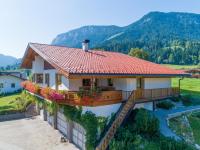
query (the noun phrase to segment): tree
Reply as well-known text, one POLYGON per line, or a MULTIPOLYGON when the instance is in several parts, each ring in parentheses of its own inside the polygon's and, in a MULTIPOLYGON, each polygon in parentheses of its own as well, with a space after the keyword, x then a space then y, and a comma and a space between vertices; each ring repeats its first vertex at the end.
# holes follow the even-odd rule
POLYGON ((150 59, 149 58, 149 56, 147 52, 141 49, 137 48, 131 48, 130 53, 129 51, 129 55, 135 57, 140 58, 146 60, 150 59))

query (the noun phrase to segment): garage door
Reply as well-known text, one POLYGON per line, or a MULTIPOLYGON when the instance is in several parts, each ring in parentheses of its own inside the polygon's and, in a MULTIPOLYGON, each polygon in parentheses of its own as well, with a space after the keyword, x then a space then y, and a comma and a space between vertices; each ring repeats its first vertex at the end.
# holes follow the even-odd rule
POLYGON ((53 123, 53 115, 52 117, 48 111, 47 114, 47 121, 52 127, 53 123))
POLYGON ((77 146, 83 150, 85 150, 85 145, 86 139, 85 135, 86 133, 83 127, 78 124, 74 122, 73 129, 73 143, 77 145, 77 146))
POLYGON ((67 137, 67 133, 68 123, 67 124, 66 119, 63 113, 59 112, 57 112, 57 129, 63 134, 67 137))

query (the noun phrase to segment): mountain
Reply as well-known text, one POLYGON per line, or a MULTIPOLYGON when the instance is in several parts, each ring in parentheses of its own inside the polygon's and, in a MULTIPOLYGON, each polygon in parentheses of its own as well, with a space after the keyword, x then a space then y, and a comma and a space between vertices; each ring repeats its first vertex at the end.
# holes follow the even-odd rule
POLYGON ((0 67, 5 67, 9 65, 12 65, 18 62, 18 59, 14 57, 10 56, 5 56, 7 55, 0 54, 0 67))
POLYGON ((52 45, 59 45, 71 47, 81 47, 81 41, 84 39, 90 39, 91 43, 90 48, 98 48, 105 49, 109 51, 116 51, 124 53, 128 53, 131 48, 139 48, 143 49, 149 53, 150 60, 159 63, 186 64, 196 64, 200 63, 200 15, 198 14, 170 12, 172 13, 155 12, 151 12, 144 16, 139 20, 129 25, 124 27, 112 26, 85 26, 59 35, 53 40, 52 45))
POLYGON ((66 45, 72 47, 81 47, 81 41, 82 41, 87 38, 90 39, 91 43, 91 45, 89 46, 93 47, 97 45, 103 41, 107 38, 108 38, 118 33, 122 28, 115 26, 85 26, 78 29, 73 30, 69 32, 64 33, 59 35, 54 39, 52 43, 53 45, 57 45, 66 46, 66 45))

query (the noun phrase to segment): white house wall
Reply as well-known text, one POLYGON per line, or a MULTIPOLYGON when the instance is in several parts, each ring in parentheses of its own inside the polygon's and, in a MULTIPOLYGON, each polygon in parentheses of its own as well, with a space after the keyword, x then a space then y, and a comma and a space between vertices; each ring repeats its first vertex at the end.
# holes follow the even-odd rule
POLYGON ((72 91, 79 91, 79 88, 82 87, 82 79, 69 79, 69 89, 72 91))
POLYGON ((82 107, 83 111, 84 114, 86 111, 90 111, 97 115, 97 116, 101 116, 108 117, 113 113, 116 113, 120 107, 122 105, 120 104, 115 104, 111 105, 100 106, 94 107, 82 107))
POLYGON ((134 109, 138 108, 138 109, 142 108, 152 111, 153 109, 153 102, 147 102, 145 103, 140 103, 135 105, 134 108, 134 109))
POLYGON ((104 86, 102 87, 107 86, 108 86, 108 80, 106 79, 99 79, 98 81, 98 85, 100 86, 104 86))
POLYGON ((32 73, 43 73, 44 69, 44 62, 43 58, 39 56, 35 56, 35 60, 32 62, 32 73))
POLYGON ((14 77, 10 76, 6 76, 7 75, 3 76, 0 76, 0 83, 3 83, 3 87, 5 88, 1 89, 0 87, 0 93, 11 93, 21 89, 21 85, 19 84, 23 81, 21 79, 14 77), (14 83, 15 83, 15 88, 11 88, 11 84, 14 83))
POLYGON ((44 75, 43 76, 44 78, 43 83, 45 83, 45 73, 48 73, 49 75, 49 87, 53 88, 51 89, 56 89, 56 76, 57 70, 55 69, 50 69, 48 70, 44 70, 44 75))
POLYGON ((58 86, 59 90, 69 90, 69 79, 63 76, 62 77, 62 82, 60 86, 59 84, 59 88, 58 86))
POLYGON ((145 83, 144 87, 145 89, 149 89, 164 88, 170 88, 171 86, 171 78, 145 78, 145 82, 143 83, 145 83))
POLYGON ((130 91, 136 90, 136 79, 134 78, 115 78, 117 79, 113 79, 113 83, 115 88, 117 89, 115 90, 130 91))

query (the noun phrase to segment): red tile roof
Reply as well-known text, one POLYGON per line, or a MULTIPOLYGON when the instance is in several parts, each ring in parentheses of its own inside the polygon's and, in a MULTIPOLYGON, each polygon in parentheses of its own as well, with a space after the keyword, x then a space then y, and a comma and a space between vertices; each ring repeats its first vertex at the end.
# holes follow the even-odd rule
MULTIPOLYGON (((176 70, 163 66, 147 61, 137 58, 126 55, 121 53, 104 51, 90 50, 87 52, 81 49, 64 47, 62 46, 55 46, 43 44, 30 43, 27 49, 31 48, 33 50, 40 55, 40 56, 51 64, 55 64, 61 69, 69 74, 101 74, 124 75, 182 75, 187 74, 182 71, 176 70)), ((26 58, 26 53, 25 56, 26 58)))

